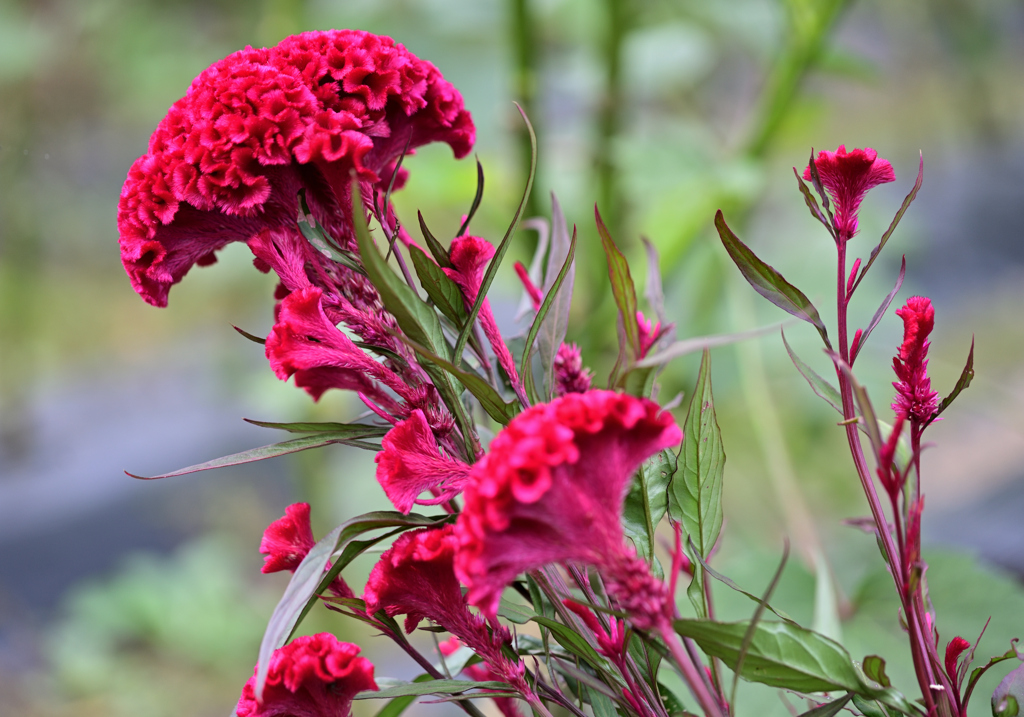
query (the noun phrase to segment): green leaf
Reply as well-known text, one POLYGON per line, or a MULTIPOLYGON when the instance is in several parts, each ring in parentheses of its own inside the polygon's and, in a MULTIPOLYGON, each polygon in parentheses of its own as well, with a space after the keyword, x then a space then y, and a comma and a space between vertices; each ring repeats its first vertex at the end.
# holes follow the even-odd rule
POLYGON ((427 226, 421 212, 417 212, 418 216, 420 228, 425 241, 433 256, 438 265, 444 268, 454 268, 449 256, 448 250, 437 240, 427 226))
POLYGON ((583 698, 591 705, 595 717, 619 717, 618 712, 616 710, 615 703, 609 696, 598 690, 589 689, 584 686, 583 698))
POLYGON ((637 317, 638 306, 635 287, 628 263, 610 235, 595 204, 595 218, 598 231, 606 257, 613 296, 618 309, 629 350, 627 354, 631 361, 640 356, 640 338, 637 317))
POLYGON ((498 611, 498 615, 516 624, 526 624, 537 615, 531 606, 512 602, 505 599, 501 599, 498 611))
POLYGON ((891 292, 887 295, 874 315, 866 330, 863 332, 857 345, 852 351, 851 360, 851 364, 855 361, 868 338, 885 314, 902 285, 904 280, 906 267, 905 256, 904 256, 901 263, 901 268, 895 285, 891 292))
POLYGON ((853 696, 850 692, 842 697, 822 704, 800 715, 799 717, 832 717, 840 712, 853 696))
MULTIPOLYGON (((685 533, 691 537, 700 556, 706 561, 719 536, 723 522, 722 491, 725 455, 716 416, 712 391, 710 352, 705 348, 697 381, 684 424, 684 438, 680 458, 681 468, 672 479, 669 490, 669 510, 671 518, 681 523, 685 533)), ((700 605, 704 605, 703 572, 696 569, 688 593, 697 607, 695 596, 699 596, 700 605)), ((698 608, 703 615, 703 608, 698 608)))
POLYGON ((128 476, 142 480, 154 480, 188 474, 218 468, 244 464, 333 444, 343 444, 376 451, 380 450, 380 445, 354 440, 348 431, 337 433, 320 433, 260 447, 197 464, 171 472, 151 477, 136 475, 125 471, 128 476))
POLYGON ((905 198, 900 208, 882 237, 879 244, 872 250, 868 261, 860 273, 850 292, 851 296, 859 285, 893 232, 921 188, 923 180, 923 155, 921 153, 919 163, 919 171, 914 186, 905 198))
POLYGON ((346 435, 350 438, 377 437, 385 435, 391 428, 391 426, 380 426, 365 424, 348 424, 332 422, 305 422, 283 423, 260 421, 252 419, 242 418, 247 422, 262 427, 284 430, 293 433, 327 433, 339 435, 346 435))
POLYGON ((478 158, 476 159, 477 177, 477 186, 475 195, 469 211, 466 216, 459 229, 456 236, 461 236, 465 234, 481 202, 484 189, 484 172, 481 164, 478 158))
MULTIPOLYGON (((506 683, 495 681, 486 681, 482 682, 462 680, 446 680, 431 680, 423 682, 414 682, 399 684, 376 691, 364 691, 356 694, 352 699, 357 700, 395 698, 412 696, 461 694, 473 689, 496 690, 506 693, 518 694, 506 683)), ((473 696, 480 697, 490 697, 493 693, 481 693, 473 696)))
POLYGON ((575 262, 576 230, 575 225, 570 239, 566 221, 558 200, 552 192, 551 246, 543 286, 545 298, 554 292, 554 299, 538 335, 540 363, 544 378, 544 386, 549 400, 553 394, 553 372, 554 358, 567 333, 575 276, 575 262), (567 273, 562 270, 569 261, 567 273))
POLYGON ((797 180, 799 188, 804 197, 805 202, 813 217, 823 224, 835 240, 835 233, 830 221, 821 210, 817 201, 811 193, 797 169, 794 166, 793 170, 797 180))
POLYGON ((830 383, 818 374, 798 357, 787 342, 783 330, 782 335, 783 343, 791 360, 798 371, 805 379, 811 387, 813 392, 828 403, 842 415, 843 414, 842 399, 838 390, 830 383))
POLYGON ((785 622, 787 622, 797 625, 787 614, 773 607, 759 596, 747 591, 743 589, 731 579, 710 567, 699 554, 695 556, 700 564, 707 573, 733 590, 747 597, 757 604, 762 606, 785 622))
POLYGON ((852 699, 856 708, 866 717, 889 717, 886 710, 873 701, 855 694, 852 699))
MULTIPOLYGON (((568 296, 561 291, 564 280, 574 269, 574 259, 577 235, 574 229, 568 252, 551 288, 546 294, 527 335, 522 361, 521 372, 526 383, 528 393, 533 393, 533 373, 531 367, 531 360, 534 343, 540 331, 547 323, 548 337, 553 341, 560 329, 551 325, 564 319, 567 323, 572 288, 571 279, 568 287, 569 291, 568 296), (547 321, 551 308, 557 305, 556 313, 551 316, 551 322, 547 321)), ((546 374, 551 372, 551 365, 541 363, 546 374)), ((565 332, 564 326, 560 333, 564 338, 565 332)))
MULTIPOLYGON (((849 655, 842 646, 823 636, 792 624, 783 622, 761 622, 756 626, 740 674, 743 679, 801 692, 813 692, 839 690, 863 692, 865 688, 849 655)), ((673 624, 680 635, 693 639, 706 654, 722 659, 732 670, 736 668, 740 652, 750 621, 720 623, 704 619, 679 619, 673 624)))
POLYGON ((865 657, 862 663, 862 668, 866 676, 879 684, 883 687, 891 687, 891 682, 885 671, 885 660, 879 656, 875 655, 870 655, 865 657))
POLYGON ((749 248, 745 246, 726 224, 721 209, 716 213, 715 224, 722 241, 731 258, 749 284, 761 295, 780 308, 794 316, 810 323, 816 327, 826 346, 831 349, 825 326, 817 310, 802 292, 785 280, 781 274, 758 258, 749 248))
MULTIPOLYGON (((417 695, 408 695, 394 698, 377 713, 376 717, 399 717, 416 699, 417 695)), ((422 674, 413 680, 414 683, 420 683, 428 681, 432 679, 430 675, 422 674)))
POLYGON ((1020 707, 1024 702, 1024 663, 1007 674, 994 691, 991 700, 992 714, 996 717, 1018 717, 1020 713, 1020 707))
POLYGON ((593 647, 588 643, 586 639, 567 626, 553 619, 535 614, 531 619, 535 622, 549 629, 560 645, 572 654, 585 660, 595 667, 601 667, 605 661, 601 658, 593 647))
POLYGON ((650 355, 634 364, 632 368, 640 368, 657 366, 675 358, 701 350, 708 349, 754 338, 770 333, 779 328, 780 324, 771 325, 732 334, 698 337, 677 341, 660 351, 650 355))
POLYGON ((632 483, 624 503, 622 520, 624 532, 633 542, 639 555, 654 565, 654 534, 657 526, 668 510, 668 486, 678 467, 676 455, 670 451, 663 450, 644 463, 638 471, 632 483))
POLYGON ((245 338, 253 342, 261 345, 265 345, 265 339, 245 331, 237 326, 231 325, 234 330, 245 338))
POLYGON ((305 198, 305 190, 301 189, 298 193, 300 207, 297 220, 297 225, 301 233, 306 239, 317 251, 331 260, 343 265, 360 274, 365 275, 365 269, 347 252, 342 250, 319 222, 315 218, 310 211, 305 198))
POLYGON ((460 357, 476 320, 491 284, 509 247, 510 240, 518 226, 528 199, 532 190, 536 169, 537 147, 536 136, 532 126, 524 111, 517 102, 516 106, 524 120, 528 131, 531 143, 531 163, 523 195, 512 220, 503 238, 489 263, 481 284, 477 298, 470 312, 468 321, 458 337, 453 355, 460 357))
POLYGON ((974 369, 973 365, 974 357, 974 339, 972 335, 972 342, 967 361, 964 368, 951 393, 942 400, 934 414, 926 422, 926 426, 932 422, 953 403, 960 393, 968 387, 973 379, 974 375, 974 369))
POLYGON ((443 271, 440 266, 433 261, 418 247, 412 246, 408 250, 421 285, 426 293, 434 302, 438 309, 461 330, 468 318, 463 295, 458 286, 443 271))
POLYGON ((1011 647, 1007 652, 1002 655, 992 657, 985 665, 975 668, 971 673, 964 695, 964 704, 968 703, 978 681, 990 668, 999 663, 1012 659, 1021 659, 1016 647, 1019 638, 1015 638, 1011 640, 1011 647))

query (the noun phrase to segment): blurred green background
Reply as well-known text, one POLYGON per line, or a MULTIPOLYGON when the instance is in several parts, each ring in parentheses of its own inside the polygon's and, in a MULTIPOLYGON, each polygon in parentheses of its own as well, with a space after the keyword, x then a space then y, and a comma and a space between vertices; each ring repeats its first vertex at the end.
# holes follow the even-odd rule
MULTIPOLYGON (((661 252, 668 315, 681 337, 745 329, 782 320, 781 312, 759 300, 726 262, 710 221, 719 207, 748 244, 829 313, 834 248, 797 193, 791 167, 804 167, 811 149, 870 146, 894 164, 897 182, 874 190, 865 203, 853 255, 867 255, 912 184, 919 150, 925 157, 925 186, 854 303, 853 316, 863 326, 895 279, 901 253, 908 258, 907 280, 899 298, 926 292, 937 306, 931 371, 940 393, 952 386, 975 334, 977 378, 936 427, 924 458, 929 575, 944 641, 959 633, 973 641, 989 614, 993 619, 978 656, 1005 652, 1008 637, 1024 634, 1024 369, 1024 236, 1024 6, 1010 0, 859 0, 0 0, 0 715, 227 715, 252 668, 261 631, 286 579, 259 574, 262 529, 295 499, 312 501, 318 534, 352 515, 387 504, 373 478, 372 456, 339 448, 159 483, 139 483, 120 471, 154 474, 278 439, 239 420, 347 419, 357 410, 345 396, 327 396, 318 404, 272 375, 259 348, 235 335, 231 323, 263 336, 272 324, 272 279, 253 271, 246 247, 230 246, 215 267, 195 270, 172 292, 169 309, 152 309, 135 296, 119 263, 115 216, 120 185, 160 118, 204 67, 246 44, 265 45, 305 29, 355 27, 390 35, 436 66, 460 89, 474 117, 488 184, 473 232, 497 240, 511 216, 524 178, 524 133, 512 100, 522 102, 538 130, 541 158, 530 213, 548 215, 552 191, 581 232, 572 337, 602 379, 613 360, 612 310, 592 215, 595 200, 633 264, 638 286, 646 273, 639 236, 648 236, 661 252)), ((777 335, 713 352, 715 388, 726 450, 726 529, 718 566, 751 591, 764 588, 788 535, 795 549, 776 602, 798 619, 840 633, 854 656, 881 653, 898 688, 915 693, 893 598, 872 539, 839 521, 867 513, 832 410, 816 400, 788 361, 777 335), (840 617, 815 607, 815 575, 826 565, 835 576, 834 596, 816 592, 840 617)), ((426 147, 406 162, 412 178, 395 200, 406 223, 421 209, 435 234, 450 237, 473 196, 473 161, 454 162, 447 147, 426 147)), ((890 400, 890 361, 902 327, 891 314, 863 352, 857 370, 879 407, 890 400)), ((412 677, 412 667, 358 628, 319 615, 310 626, 362 643, 382 675, 412 677)), ((693 386, 697 357, 675 361, 662 377, 662 401, 693 386)), ((508 328, 520 294, 509 265, 491 293, 499 318, 508 328)), ((772 690, 741 693, 740 714, 788 714, 772 690)), ((812 329, 794 325, 787 333, 796 351, 826 375, 812 329)), ((718 587, 724 616, 742 618, 751 606, 718 587)), ((528 261, 535 234, 523 230, 510 258, 528 261)), ((349 572, 357 592, 373 561, 367 557, 349 572)), ((976 714, 987 714, 987 694, 979 694, 976 714)), ((420 704, 422 715, 451 708, 420 704)))

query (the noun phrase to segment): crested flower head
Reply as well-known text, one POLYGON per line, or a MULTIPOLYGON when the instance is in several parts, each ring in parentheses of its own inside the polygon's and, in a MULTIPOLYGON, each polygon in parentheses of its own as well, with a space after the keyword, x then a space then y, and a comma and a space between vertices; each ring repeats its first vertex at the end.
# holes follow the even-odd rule
POLYGON ((429 505, 446 502, 459 493, 468 478, 469 466, 455 459, 441 455, 433 433, 423 412, 416 408, 406 420, 400 422, 383 437, 382 444, 383 450, 376 455, 377 478, 388 497, 399 511, 409 514, 414 503, 429 505), (420 494, 431 489, 437 494, 431 499, 420 499, 420 494))
POLYGON ((315 716, 350 717, 352 697, 357 693, 366 690, 377 690, 372 662, 358 655, 360 648, 353 644, 341 642, 328 632, 315 635, 299 637, 274 652, 270 659, 269 670, 261 700, 255 693, 256 674, 246 682, 235 711, 236 717, 268 717, 315 716))
MULTIPOLYGON (((896 181, 892 166, 887 160, 879 158, 876 151, 870 148, 856 149, 848 152, 843 144, 835 152, 823 151, 819 152, 814 162, 822 184, 832 198, 835 205, 835 221, 842 241, 848 240, 856 233, 858 222, 857 215, 860 204, 867 191, 880 184, 896 181)), ((809 165, 802 176, 808 180, 812 178, 811 169, 809 165)))
POLYGON ((474 140, 474 127, 459 94, 432 64, 417 57, 389 38, 353 30, 333 30, 290 36, 271 49, 245 48, 212 65, 195 79, 184 97, 174 103, 151 137, 149 151, 133 164, 121 193, 118 216, 122 259, 136 291, 151 304, 165 306, 169 287, 180 280, 192 265, 213 263, 216 251, 231 241, 247 241, 263 231, 297 233, 298 192, 303 189, 311 211, 344 247, 353 245, 350 172, 362 180, 364 197, 390 176, 401 151, 435 141, 447 141, 458 158, 468 153, 474 140))
POLYGON ((605 568, 610 592, 640 612, 661 611, 665 590, 651 578, 646 566, 625 544, 620 522, 624 498, 634 472, 651 455, 680 441, 683 434, 671 416, 651 401, 609 391, 596 390, 581 394, 568 394, 547 404, 538 404, 516 416, 491 442, 489 454, 474 465, 456 530, 460 543, 455 570, 469 589, 468 598, 493 620, 502 590, 519 574, 553 562, 582 561, 605 568), (616 591, 616 587, 637 591, 632 597, 616 591))
POLYGON ((934 309, 928 297, 913 296, 909 298, 904 306, 895 312, 904 321, 904 340, 893 360, 893 368, 899 380, 893 384, 898 392, 892 408, 899 414, 906 415, 913 424, 922 424, 933 415, 938 405, 938 394, 931 389, 931 383, 927 371, 927 355, 930 344, 928 337, 934 326, 934 309))
MULTIPOLYGON (((264 533, 260 546, 260 553, 266 557, 262 570, 264 574, 287 570, 294 573, 315 544, 310 519, 310 507, 308 503, 296 503, 287 507, 284 516, 270 524, 264 533)), ((353 592, 339 574, 329 585, 329 589, 336 595, 343 597, 353 597, 353 592)), ((329 562, 325 567, 325 571, 331 567, 329 562)))

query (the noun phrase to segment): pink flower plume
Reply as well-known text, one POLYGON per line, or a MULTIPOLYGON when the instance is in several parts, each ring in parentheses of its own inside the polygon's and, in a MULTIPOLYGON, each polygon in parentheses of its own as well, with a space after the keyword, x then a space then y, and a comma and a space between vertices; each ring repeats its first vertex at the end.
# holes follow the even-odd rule
POLYGON ((441 455, 433 433, 423 412, 416 408, 406 420, 400 422, 385 435, 382 441, 383 450, 376 455, 377 479, 394 506, 403 513, 410 513, 414 503, 428 505, 443 503, 460 493, 469 475, 469 466, 461 461, 441 455), (419 499, 421 493, 435 488, 436 494, 433 499, 419 499))
MULTIPOLYGON (((876 151, 870 148, 856 149, 848 152, 843 144, 835 152, 823 151, 819 152, 814 162, 822 184, 835 202, 835 219, 842 242, 852 238, 856 232, 858 223, 857 214, 864 195, 872 188, 880 184, 896 181, 892 166, 887 160, 879 158, 876 151)), ((809 165, 803 173, 804 179, 810 180, 812 176, 809 165)))
POLYGON ((503 589, 519 574, 554 562, 579 561, 605 568, 607 587, 624 608, 632 612, 636 624, 647 627, 660 619, 667 599, 663 585, 652 578, 646 565, 625 544, 620 522, 623 502, 634 472, 644 460, 660 450, 678 443, 683 435, 673 418, 651 401, 609 391, 595 390, 580 394, 568 394, 549 403, 534 406, 515 417, 492 441, 489 453, 473 467, 470 481, 464 493, 465 505, 455 528, 461 544, 456 562, 456 572, 469 589, 468 598, 493 620, 503 589))
POLYGON ((151 137, 148 152, 133 163, 121 193, 118 216, 122 260, 136 290, 150 304, 166 306, 168 290, 195 264, 212 264, 215 252, 231 241, 248 241, 264 230, 297 232, 298 190, 305 189, 310 209, 339 242, 349 246, 353 238, 349 175, 353 170, 364 184, 363 196, 372 196, 372 188, 389 180, 401 151, 436 141, 448 142, 457 157, 465 156, 473 145, 475 130, 458 91, 443 79, 438 69, 387 37, 354 30, 333 30, 290 36, 271 49, 245 48, 208 67, 194 80, 184 97, 174 103, 151 137))
POLYGON ((374 677, 374 667, 370 661, 358 655, 360 648, 354 644, 341 642, 328 632, 315 635, 299 637, 273 653, 261 701, 255 695, 255 674, 246 682, 235 711, 237 717, 266 717, 315 716, 350 717, 352 697, 358 692, 378 689, 374 677))
POLYGON ((553 365, 554 369, 555 395, 560 396, 572 393, 584 393, 590 389, 592 377, 588 369, 583 368, 581 351, 577 344, 567 344, 563 343, 555 354, 553 365))
POLYGON ((934 326, 934 309, 928 297, 913 296, 909 298, 904 306, 895 312, 904 321, 904 340, 893 360, 893 367, 899 381, 892 383, 898 392, 892 407, 899 414, 906 415, 912 423, 920 425, 931 417, 938 405, 938 394, 931 389, 931 383, 927 371, 927 354, 930 343, 927 339, 934 326))

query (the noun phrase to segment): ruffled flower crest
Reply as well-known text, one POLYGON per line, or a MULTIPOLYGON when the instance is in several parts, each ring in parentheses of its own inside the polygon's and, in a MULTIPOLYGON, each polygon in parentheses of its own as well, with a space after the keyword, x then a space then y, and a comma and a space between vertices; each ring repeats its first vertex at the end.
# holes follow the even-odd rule
POLYGON ((358 692, 378 689, 374 677, 374 667, 370 661, 358 655, 360 648, 354 644, 341 642, 328 632, 315 635, 299 637, 273 653, 261 701, 255 694, 256 672, 245 684, 235 711, 236 717, 278 717, 315 716, 350 717, 352 697, 358 692))
MULTIPOLYGON (((265 556, 261 571, 266 574, 288 570, 293 574, 316 543, 313 534, 310 519, 310 505, 306 503, 297 503, 288 506, 285 511, 285 515, 270 524, 265 531, 260 546, 260 553, 265 556)), ((329 589, 336 595, 343 597, 354 597, 353 593, 339 574, 330 584, 329 589)), ((324 569, 329 569, 329 563, 324 569)))
POLYGON ((647 565, 626 545, 620 522, 624 498, 634 472, 647 457, 680 441, 683 434, 670 415, 651 401, 609 391, 595 390, 580 394, 568 394, 549 403, 537 405, 519 414, 492 440, 489 453, 473 467, 470 482, 464 494, 465 504, 456 526, 460 544, 456 562, 457 575, 469 589, 468 599, 493 620, 503 590, 518 574, 552 563, 577 560, 604 568, 607 588, 640 628, 653 627, 667 617, 668 598, 664 586, 650 575, 647 565))
POLYGON ((398 510, 406 514, 410 512, 414 504, 433 505, 445 502, 460 493, 469 476, 469 466, 461 461, 441 455, 433 432, 423 412, 416 408, 407 419, 400 422, 385 435, 382 441, 382 450, 374 457, 377 464, 376 477, 388 497, 398 510), (424 491, 431 491, 435 494, 432 499, 419 498, 424 491))
MULTIPOLYGON (((845 145, 840 145, 835 152, 823 151, 819 152, 814 162, 822 184, 835 202, 835 220, 841 242, 853 237, 857 230, 858 222, 857 214, 864 195, 872 188, 881 184, 896 181, 892 166, 887 160, 879 158, 876 151, 870 148, 857 149, 847 152, 845 145)), ((813 179, 809 165, 802 175, 807 180, 813 179)))
POLYGON ((423 61, 389 38, 351 29, 293 35, 272 49, 245 48, 212 65, 195 79, 184 97, 173 104, 150 140, 149 151, 133 164, 121 193, 118 215, 122 259, 136 291, 151 304, 165 306, 169 289, 195 264, 213 263, 216 251, 231 241, 247 241, 263 232, 297 233, 298 191, 303 188, 311 211, 346 249, 354 244, 349 176, 353 170, 364 183, 364 197, 393 172, 394 163, 406 146, 413 148, 434 141, 447 141, 458 158, 468 153, 474 140, 474 127, 458 93, 430 62, 423 61))
POLYGON ((907 416, 911 423, 920 426, 932 416, 938 407, 938 395, 931 387, 931 382, 927 372, 927 355, 930 343, 927 339, 934 326, 934 309, 928 297, 915 296, 909 298, 904 306, 895 312, 904 321, 904 340, 893 360, 893 368, 899 380, 893 384, 897 391, 897 396, 892 406, 896 413, 907 416))

